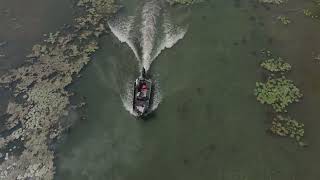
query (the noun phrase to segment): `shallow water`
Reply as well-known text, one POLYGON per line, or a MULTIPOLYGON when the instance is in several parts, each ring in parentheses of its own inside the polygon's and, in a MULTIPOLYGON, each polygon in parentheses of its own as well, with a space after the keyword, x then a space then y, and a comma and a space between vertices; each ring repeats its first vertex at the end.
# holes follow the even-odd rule
MULTIPOLYGON (((192 180, 196 179, 233 180, 320 180, 318 151, 320 151, 319 117, 320 92, 319 88, 320 64, 312 60, 312 53, 320 53, 319 24, 295 13, 289 14, 295 21, 287 28, 275 22, 274 14, 281 13, 282 9, 273 7, 269 10, 251 1, 242 1, 208 0, 207 2, 193 7, 189 23, 190 27, 184 39, 171 48, 164 50, 151 66, 151 74, 159 82, 163 101, 147 122, 138 121, 124 109, 120 95, 125 90, 125 85, 138 75, 138 64, 132 51, 126 44, 122 44, 111 34, 102 39, 102 48, 84 71, 81 77, 71 88, 77 92, 76 98, 85 97, 88 104, 85 110, 86 120, 80 120, 80 114, 72 113, 75 124, 58 147, 56 163, 57 167, 56 180, 98 180, 102 179, 129 180, 153 179, 192 180), (300 148, 292 141, 271 136, 265 133, 268 123, 267 109, 256 102, 253 93, 254 83, 262 77, 258 67, 260 60, 255 54, 265 47, 271 49, 289 61, 294 67, 289 76, 296 82, 305 95, 302 103, 290 107, 290 111, 300 120, 306 124, 306 140, 311 145, 307 148, 300 148)), ((0 58, 0 74, 9 69, 20 65, 34 43, 40 42, 42 34, 55 31, 64 24, 71 22, 70 2, 65 0, 31 0, 27 1, 9 0, 1 0, 0 5, 0 41, 8 41, 8 45, 0 49, 0 54, 5 54, 6 58, 0 58)), ((0 89, 0 113, 5 107, 9 94, 0 89)), ((122 0, 124 4, 132 13, 139 0, 122 0)), ((292 0, 288 9, 303 7, 305 2, 292 0)))
MULTIPOLYGON (((157 179, 191 180, 198 179, 233 180, 290 180, 297 179, 316 180, 320 178, 320 174, 317 170, 320 164, 317 154, 320 149, 317 116, 317 107, 320 103, 319 94, 313 87, 319 87, 317 80, 319 67, 312 65, 312 61, 300 61, 307 58, 307 52, 290 42, 294 41, 299 42, 303 40, 303 28, 291 27, 292 33, 280 26, 274 27, 274 19, 269 17, 273 13, 250 1, 234 1, 212 0, 192 8, 192 16, 189 30, 184 39, 170 49, 164 50, 151 66, 151 71, 160 83, 163 100, 153 115, 147 122, 137 121, 126 111, 121 102, 119 85, 138 75, 138 66, 133 53, 125 44, 121 44, 111 34, 102 41, 102 49, 84 72, 82 77, 73 87, 80 96, 86 96, 88 103, 87 110, 87 120, 77 122, 59 148, 57 162, 57 180, 86 179, 116 179, 120 180, 157 179), (254 55, 265 46, 288 58, 294 69, 290 76, 296 81, 306 95, 302 104, 292 106, 292 112, 307 125, 307 140, 312 145, 305 149, 299 147, 292 141, 267 135, 265 131, 268 126, 266 108, 258 104, 253 95, 254 84, 261 76, 258 66, 260 59, 254 55)), ((320 28, 319 24, 308 23, 309 28, 320 28)), ((313 39, 308 42, 310 46, 315 45, 313 39)), ((134 6, 133 2, 125 5, 134 6)), ((300 23, 308 20, 302 19, 300 23)))
POLYGON ((29 53, 33 45, 40 42, 44 34, 57 31, 62 25, 71 23, 72 17, 71 1, 67 0, 30 0, 26 1, 14 0, 0 0, 0 43, 4 41, 8 43, 0 48, 0 75, 4 73, 7 69, 19 66, 25 60, 25 56, 29 53))

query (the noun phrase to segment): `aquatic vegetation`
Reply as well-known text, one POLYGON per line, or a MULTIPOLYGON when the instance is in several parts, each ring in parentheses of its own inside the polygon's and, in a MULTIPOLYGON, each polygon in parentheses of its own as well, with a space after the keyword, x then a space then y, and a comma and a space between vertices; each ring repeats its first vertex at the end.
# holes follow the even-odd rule
POLYGON ((277 18, 282 24, 287 25, 291 23, 291 21, 288 17, 280 15, 280 16, 277 17, 277 18))
POLYGON ((304 124, 290 117, 285 117, 281 115, 278 115, 273 119, 272 124, 270 128, 270 131, 274 134, 279 136, 286 137, 294 138, 297 142, 302 142, 298 144, 304 145, 303 144, 302 141, 301 141, 304 136, 305 131, 304 128, 304 124))
POLYGON ((84 52, 89 54, 89 55, 93 53, 97 50, 99 49, 97 42, 93 41, 91 42, 84 47, 84 52))
POLYGON ((260 3, 273 4, 277 4, 278 5, 282 4, 286 2, 285 0, 259 0, 260 3))
POLYGON ((269 50, 265 49, 263 49, 262 48, 261 53, 264 57, 270 58, 273 57, 273 53, 269 50))
POLYGON ((101 14, 111 14, 116 12, 119 8, 118 4, 117 6, 115 0, 79 0, 77 4, 78 6, 83 7, 84 7, 90 11, 96 11, 101 14))
POLYGON ((314 56, 313 59, 318 62, 320 62, 320 54, 318 54, 314 56))
POLYGON ((308 9, 304 9, 303 11, 304 15, 309 16, 313 15, 312 14, 312 12, 308 9))
POLYGON ((320 1, 318 0, 314 0, 313 3, 314 5, 311 7, 304 9, 303 10, 303 14, 308 17, 311 17, 313 19, 319 19, 320 17, 320 1))
POLYGON ((303 11, 304 15, 310 17, 314 19, 318 19, 319 17, 319 15, 315 14, 315 13, 308 9, 303 9, 303 11))
POLYGON ((299 102, 303 95, 300 91, 295 85, 293 81, 288 79, 284 75, 284 73, 291 70, 291 65, 283 60, 281 57, 275 57, 270 50, 263 49, 261 52, 263 56, 267 59, 260 64, 261 67, 265 69, 270 73, 266 82, 256 82, 256 87, 254 90, 254 94, 257 100, 262 104, 266 104, 271 106, 274 111, 276 118, 273 119, 270 130, 274 134, 281 136, 287 136, 293 138, 297 141, 300 146, 306 146, 306 144, 300 140, 304 135, 304 124, 300 123, 293 119, 289 117, 285 117, 281 115, 283 112, 287 112, 286 108, 291 104, 295 102, 299 102), (279 74, 272 74, 274 73, 281 73, 279 74), (281 77, 278 76, 281 75, 281 77))
POLYGON ((93 1, 87 1, 81 16, 75 20, 75 24, 66 30, 59 31, 55 33, 50 33, 44 41, 32 47, 32 53, 27 56, 26 64, 0 77, 0 86, 11 90, 13 94, 17 99, 11 99, 6 112, 8 116, 4 123, 3 128, 10 130, 20 124, 21 126, 8 135, 0 137, 0 149, 5 149, 12 141, 18 141, 22 143, 24 148, 23 152, 18 156, 9 153, 5 161, 0 164, 0 179, 36 179, 53 180, 54 168, 53 164, 54 154, 53 150, 49 148, 50 142, 60 137, 60 135, 66 128, 61 121, 61 117, 68 114, 67 108, 69 104, 69 98, 72 94, 65 89, 68 85, 72 83, 74 75, 78 75, 81 70, 90 60, 91 55, 98 49, 98 37, 107 31, 104 26, 109 14, 113 12, 112 4, 113 0, 105 0, 93 1), (94 6, 90 6, 95 2, 99 2, 109 6, 104 13, 99 13, 94 6), (84 39, 82 34, 86 34, 84 39))
POLYGON ((291 65, 289 63, 285 62, 284 61, 281 57, 277 57, 279 58, 273 58, 265 60, 262 64, 261 62, 261 67, 262 67, 267 70, 271 72, 281 72, 290 71, 291 69, 291 65))
POLYGON ((303 96, 298 88, 294 85, 293 81, 286 79, 284 76, 280 78, 270 79, 265 83, 259 82, 256 83, 256 87, 254 91, 254 93, 257 99, 260 103, 265 104, 271 105, 276 112, 286 112, 286 107, 290 104, 295 102, 299 102, 299 99, 303 96))
POLYGON ((177 4, 190 5, 196 3, 203 2, 203 0, 166 0, 172 5, 177 4))
MULTIPOLYGON (((45 41, 45 42, 53 44, 56 43, 58 37, 60 33, 58 30, 56 33, 49 33, 48 39, 43 41, 45 41)), ((47 36, 46 34, 45 36, 47 36)))

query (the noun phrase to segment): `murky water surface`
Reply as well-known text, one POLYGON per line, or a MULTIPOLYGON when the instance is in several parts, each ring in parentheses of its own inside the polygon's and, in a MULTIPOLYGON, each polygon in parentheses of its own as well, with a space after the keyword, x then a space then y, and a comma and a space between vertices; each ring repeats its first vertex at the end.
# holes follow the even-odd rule
POLYGON ((30 51, 33 45, 39 42, 44 34, 57 31, 63 24, 70 23, 72 19, 71 1, 67 0, 30 0, 26 1, 14 0, 0 0, 0 44, 3 43, 0 47, 0 76, 6 69, 15 67, 22 63, 26 56, 30 51))
MULTIPOLYGON (((315 38, 320 25, 302 16, 292 16, 297 22, 288 27, 276 23, 274 16, 280 9, 270 10, 251 1, 230 1, 216 0, 193 7, 190 22, 190 27, 184 39, 170 49, 164 50, 151 66, 151 72, 159 80, 163 97, 163 101, 148 122, 136 121, 123 107, 116 85, 124 82, 114 77, 122 76, 137 75, 135 57, 127 44, 121 44, 111 35, 102 41, 102 49, 83 74, 83 78, 73 86, 80 95, 88 98, 88 119, 77 123, 59 149, 57 163, 57 179, 160 179, 177 179, 256 180, 266 180, 319 179, 317 153, 320 149, 317 117, 318 113, 316 105, 320 103, 319 94, 314 88, 318 87, 319 66, 312 61, 310 53, 320 47, 315 38), (294 70, 289 76, 295 80, 305 94, 304 102, 298 105, 293 105, 291 111, 307 125, 307 139, 311 146, 305 149, 298 148, 291 140, 273 137, 266 134, 268 116, 264 107, 258 104, 253 95, 253 89, 256 81, 260 79, 261 75, 258 69, 260 60, 255 54, 265 47, 272 49, 292 63, 294 70)), ((135 3, 124 3, 133 9, 135 3)), ((302 5, 298 2, 294 5, 302 5)))
MULTIPOLYGON (((145 122, 136 120, 123 106, 121 96, 123 85, 138 75, 139 66, 131 49, 111 34, 101 40, 101 48, 87 68, 83 71, 82 76, 71 88, 77 92, 77 98, 85 97, 87 104, 84 118, 74 113, 75 124, 58 147, 56 163, 57 167, 56 180, 139 180, 143 179, 162 180, 204 180, 208 179, 223 180, 320 180, 319 165, 320 137, 319 126, 320 84, 318 80, 320 64, 312 59, 312 55, 320 52, 319 22, 315 22, 292 10, 306 6, 306 2, 292 0, 286 8, 291 10, 288 15, 294 22, 287 27, 277 22, 275 16, 284 12, 282 7, 269 9, 251 1, 241 1, 209 0, 193 7, 190 12, 189 28, 184 38, 171 48, 163 51, 151 65, 151 73, 160 85, 162 101, 155 113, 145 122), (290 110, 298 119, 306 124, 306 141, 311 145, 306 148, 300 148, 291 140, 271 136, 266 133, 269 117, 265 107, 257 103, 253 94, 255 82, 261 79, 259 64, 261 60, 256 54, 265 47, 286 59, 293 65, 293 70, 289 75, 301 89, 305 96, 302 103, 290 106, 290 110)), ((56 13, 54 8, 61 8, 65 1, 41 0, 32 0, 32 2, 0 1, 0 10, 4 13, 0 17, 0 40, 9 41, 6 52, 12 59, 12 64, 0 59, 1 66, 5 69, 19 64, 19 59, 25 55, 34 43, 41 39, 41 34, 52 31, 64 21, 66 16, 71 18, 70 12, 56 13)), ((129 13, 133 13, 141 1, 122 0, 129 13)))

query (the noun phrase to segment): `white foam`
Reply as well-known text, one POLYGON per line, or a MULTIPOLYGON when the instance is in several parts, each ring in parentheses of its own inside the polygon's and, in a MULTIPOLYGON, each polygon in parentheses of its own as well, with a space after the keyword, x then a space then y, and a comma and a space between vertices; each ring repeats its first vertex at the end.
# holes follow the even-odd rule
POLYGON ((154 81, 154 90, 153 95, 154 93, 153 98, 153 103, 151 109, 153 111, 157 109, 162 100, 162 96, 159 82, 158 81, 154 81))
POLYGON ((157 58, 155 57, 158 57, 162 50, 166 49, 167 48, 172 48, 179 40, 183 39, 188 30, 188 26, 182 27, 177 26, 173 24, 168 16, 165 16, 163 25, 164 31, 164 37, 161 41, 160 45, 158 46, 153 58, 153 60, 157 58))
MULTIPOLYGON (((173 47, 176 43, 184 37, 188 29, 188 26, 182 26, 174 25, 165 10, 161 9, 163 4, 158 0, 149 0, 143 5, 142 10, 136 12, 141 12, 141 15, 124 17, 120 15, 110 20, 108 24, 113 34, 122 42, 127 43, 134 53, 139 63, 140 68, 143 67, 148 71, 152 63, 164 49, 173 47), (140 23, 136 22, 140 20, 140 23)), ((137 115, 134 111, 132 106, 133 102, 133 82, 128 82, 126 86, 126 91, 120 95, 124 106, 127 111, 136 116, 137 115)), ((158 82, 154 81, 155 84, 152 110, 155 110, 161 102, 162 98, 160 90, 160 86, 158 82)))
POLYGON ((153 1, 146 2, 144 6, 143 5, 142 16, 142 24, 141 31, 142 39, 141 43, 142 51, 142 59, 143 67, 148 71, 150 67, 152 62, 151 55, 152 51, 154 48, 156 32, 157 24, 157 20, 160 14, 161 7, 159 5, 157 0, 151 0, 153 1))
POLYGON ((121 94, 120 95, 123 105, 128 112, 133 115, 135 116, 139 115, 133 110, 133 90, 134 84, 132 82, 128 82, 125 87, 125 92, 121 94))
POLYGON ((124 17, 120 16, 117 16, 108 21, 108 23, 109 27, 112 33, 118 38, 120 42, 125 43, 123 42, 127 43, 134 53, 138 61, 140 61, 140 56, 138 55, 138 51, 136 45, 135 47, 134 42, 130 37, 130 33, 133 29, 134 24, 135 20, 135 16, 124 17))

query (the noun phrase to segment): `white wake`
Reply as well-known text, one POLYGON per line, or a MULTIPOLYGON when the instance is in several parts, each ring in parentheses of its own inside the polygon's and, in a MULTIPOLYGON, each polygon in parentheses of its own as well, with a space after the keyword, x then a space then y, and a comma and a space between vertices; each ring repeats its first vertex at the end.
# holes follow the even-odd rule
MULTIPOLYGON (((172 18, 166 10, 166 4, 159 0, 148 0, 143 4, 142 9, 137 9, 136 14, 134 15, 127 15, 119 13, 107 22, 113 34, 118 38, 120 42, 126 43, 132 50, 139 63, 139 68, 143 68, 147 71, 149 70, 154 60, 158 57, 162 50, 173 47, 179 40, 183 39, 188 29, 187 25, 184 26, 173 23, 172 18)), ((135 115, 135 114, 132 108, 133 94, 133 82, 128 82, 126 90, 121 96, 124 106, 131 114, 135 115)), ((152 109, 155 110, 161 102, 160 84, 157 81, 154 90, 153 105, 152 109)))

